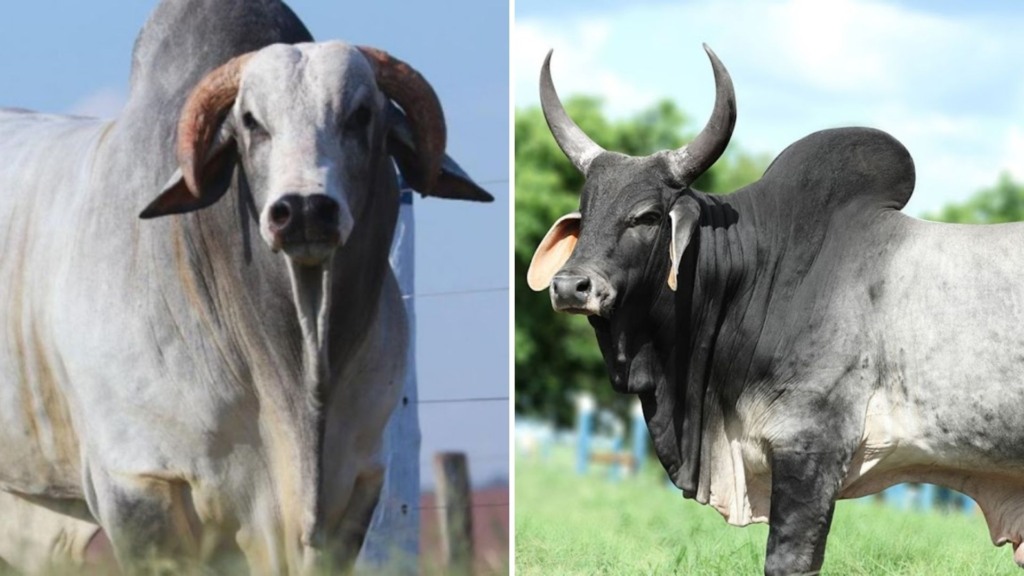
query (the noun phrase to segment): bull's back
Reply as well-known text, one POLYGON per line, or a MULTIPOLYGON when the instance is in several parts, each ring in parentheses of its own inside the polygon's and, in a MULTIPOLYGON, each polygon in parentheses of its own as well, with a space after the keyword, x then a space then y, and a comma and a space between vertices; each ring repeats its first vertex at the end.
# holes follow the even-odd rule
POLYGON ((62 297, 58 286, 75 241, 73 232, 78 215, 88 204, 88 188, 92 178, 90 170, 97 146, 109 125, 93 120, 43 115, 22 111, 0 110, 0 227, 4 244, 0 254, 0 486, 33 494, 79 496, 79 466, 78 442, 65 393, 66 377, 62 361, 54 346, 55 303, 62 297))

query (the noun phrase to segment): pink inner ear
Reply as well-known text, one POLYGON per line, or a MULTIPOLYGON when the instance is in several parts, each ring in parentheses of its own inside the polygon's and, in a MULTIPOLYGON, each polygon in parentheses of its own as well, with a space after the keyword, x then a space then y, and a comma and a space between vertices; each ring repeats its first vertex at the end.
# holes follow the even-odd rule
POLYGON ((576 212, 563 216, 552 226, 536 250, 531 262, 527 275, 527 281, 530 288, 536 291, 540 291, 546 289, 554 276, 570 257, 578 239, 580 214, 576 212))

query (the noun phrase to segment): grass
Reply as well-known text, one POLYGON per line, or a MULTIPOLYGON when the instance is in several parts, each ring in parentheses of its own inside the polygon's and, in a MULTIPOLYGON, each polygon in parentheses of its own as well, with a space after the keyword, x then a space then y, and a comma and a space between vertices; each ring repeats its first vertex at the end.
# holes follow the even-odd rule
MULTIPOLYGON (((766 524, 739 528, 727 525, 717 511, 683 498, 667 486, 663 473, 652 463, 641 477, 611 483, 603 466, 583 477, 573 473, 568 454, 556 452, 549 460, 517 457, 515 472, 515 563, 517 576, 589 574, 671 574, 702 575, 763 573, 766 524)), ((1009 546, 994 548, 980 512, 974 514, 900 511, 868 500, 839 502, 827 546, 824 574, 861 575, 926 575, 941 574, 972 575, 1020 574, 1009 546)))

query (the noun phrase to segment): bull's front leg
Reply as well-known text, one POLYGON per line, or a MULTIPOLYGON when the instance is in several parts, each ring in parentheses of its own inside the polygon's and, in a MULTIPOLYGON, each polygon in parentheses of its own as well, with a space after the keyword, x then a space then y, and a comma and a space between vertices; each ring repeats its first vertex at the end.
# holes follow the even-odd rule
POLYGON ((849 463, 850 455, 847 451, 793 451, 784 448, 774 450, 770 458, 772 478, 769 530, 765 567, 765 575, 817 574, 822 566, 826 544, 837 496, 849 463))
POLYGON ((384 479, 384 467, 378 466, 361 472, 356 478, 350 499, 335 530, 334 537, 337 544, 334 550, 335 560, 339 568, 347 570, 351 567, 359 553, 365 540, 376 506, 379 500, 384 479))
POLYGON ((197 563, 200 548, 197 536, 199 529, 198 520, 191 511, 189 487, 186 483, 144 475, 125 475, 100 472, 91 474, 90 493, 87 497, 113 547, 116 558, 122 569, 129 574, 151 572, 155 566, 173 566, 182 570, 194 568, 197 563))

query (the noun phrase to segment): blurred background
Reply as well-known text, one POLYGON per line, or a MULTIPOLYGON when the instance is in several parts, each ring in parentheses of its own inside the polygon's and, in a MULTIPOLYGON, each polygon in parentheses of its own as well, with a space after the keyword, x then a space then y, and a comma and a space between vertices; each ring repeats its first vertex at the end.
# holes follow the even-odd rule
MULTIPOLYGON (((980 223, 1024 220, 1024 46, 1018 34, 1024 27, 1024 7, 997 2, 935 3, 912 0, 778 0, 756 3, 728 0, 618 2, 571 0, 557 3, 517 0, 513 38, 513 90, 515 105, 515 359, 517 568, 531 574, 553 569, 587 572, 637 556, 637 571, 692 573, 718 553, 742 551, 740 564, 709 564, 708 573, 760 572, 766 531, 729 529, 715 512, 685 501, 667 485, 660 465, 636 448, 647 432, 632 433, 631 398, 612 392, 592 329, 583 317, 553 313, 547 293, 532 293, 524 280, 534 249, 556 218, 577 208, 582 180, 555 144, 539 110, 538 77, 545 53, 553 47, 552 76, 570 115, 594 141, 608 149, 638 155, 683 145, 701 129, 712 108, 715 84, 701 42, 707 42, 730 71, 737 95, 738 117, 732 141, 723 158, 693 186, 706 192, 730 192, 759 178, 773 157, 798 138, 825 128, 858 125, 887 130, 908 148, 916 163, 918 184, 905 213, 928 220, 980 223), (631 545, 615 537, 630 527, 631 545), (621 549, 625 545, 648 551, 645 555, 621 549), (648 473, 628 474, 637 465, 648 473)), ((888 510, 903 507, 922 511, 920 526, 903 524, 904 515, 839 510, 825 568, 842 573, 868 573, 879 566, 956 573, 955 564, 942 563, 959 553, 943 549, 942 558, 927 558, 928 545, 950 545, 945 537, 956 527, 967 559, 999 556, 992 570, 1016 570, 1008 550, 992 548, 981 514, 948 494, 924 486, 887 494, 888 510), (835 554, 851 537, 840 535, 846 522, 864 523, 870 528, 852 537, 858 546, 887 547, 897 525, 914 532, 915 543, 873 556, 858 548, 835 554), (939 508, 958 511, 957 520, 929 521, 939 508)))

